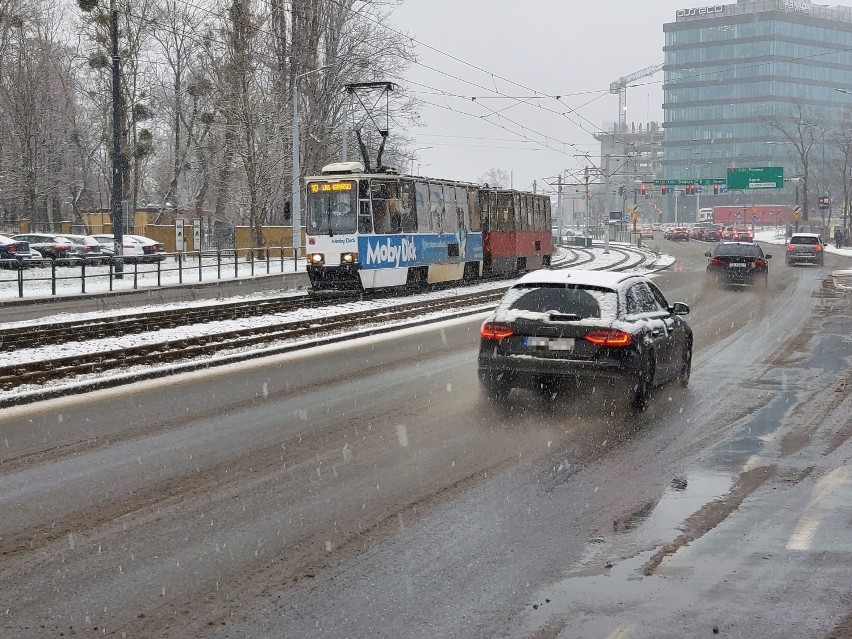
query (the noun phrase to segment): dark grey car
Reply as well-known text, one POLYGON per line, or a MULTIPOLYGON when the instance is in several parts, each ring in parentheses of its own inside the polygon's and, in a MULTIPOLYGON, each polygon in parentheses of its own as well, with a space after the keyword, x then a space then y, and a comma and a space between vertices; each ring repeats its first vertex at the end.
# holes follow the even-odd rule
POLYGON ((788 266, 805 263, 814 264, 821 266, 824 264, 824 258, 825 246, 820 235, 815 233, 794 233, 787 244, 785 259, 788 266))

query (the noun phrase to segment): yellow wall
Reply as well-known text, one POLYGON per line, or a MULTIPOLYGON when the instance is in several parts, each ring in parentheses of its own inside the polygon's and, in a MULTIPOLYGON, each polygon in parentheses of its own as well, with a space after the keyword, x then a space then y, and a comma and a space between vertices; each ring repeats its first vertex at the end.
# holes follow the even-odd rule
MULTIPOLYGON (((292 247, 293 228, 290 226, 264 226, 262 231, 266 247, 292 247)), ((253 239, 250 226, 237 226, 235 229, 235 248, 240 249, 253 248, 256 244, 253 239)), ((301 246, 305 246, 305 230, 303 226, 302 231, 302 239, 301 246)))

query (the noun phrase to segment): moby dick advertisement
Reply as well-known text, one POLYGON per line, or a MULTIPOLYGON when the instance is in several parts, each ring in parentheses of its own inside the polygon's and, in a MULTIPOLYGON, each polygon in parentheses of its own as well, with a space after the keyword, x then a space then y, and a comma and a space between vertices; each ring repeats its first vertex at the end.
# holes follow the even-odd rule
POLYGON ((481 233, 464 234, 393 235, 359 236, 358 241, 358 253, 363 268, 371 269, 394 268, 429 265, 427 264, 482 260, 483 250, 481 233))

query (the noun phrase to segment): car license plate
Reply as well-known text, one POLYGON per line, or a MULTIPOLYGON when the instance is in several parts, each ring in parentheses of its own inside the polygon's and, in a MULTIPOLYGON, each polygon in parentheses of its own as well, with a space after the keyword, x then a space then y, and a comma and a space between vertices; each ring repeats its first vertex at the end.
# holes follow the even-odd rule
POLYGON ((524 337, 524 345, 531 348, 538 348, 550 350, 573 350, 575 340, 572 338, 556 338, 534 337, 524 337))
POLYGON ((743 263, 731 263, 728 265, 732 268, 745 268, 747 264, 743 263))

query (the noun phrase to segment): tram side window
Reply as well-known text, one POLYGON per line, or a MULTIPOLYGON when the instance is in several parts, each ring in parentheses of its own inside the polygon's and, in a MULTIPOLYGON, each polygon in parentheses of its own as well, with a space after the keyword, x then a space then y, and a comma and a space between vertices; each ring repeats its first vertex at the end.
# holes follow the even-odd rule
POLYGON ((516 229, 521 230, 528 230, 527 218, 528 214, 528 198, 523 195, 517 196, 518 208, 517 224, 516 229))
POLYGON ((446 233, 456 233, 458 229, 458 216, 456 199, 455 194, 455 188, 446 184, 443 188, 444 194, 444 212, 441 227, 441 232, 446 233))
POLYGON ((537 198, 536 196, 526 195, 527 207, 527 215, 526 217, 527 229, 535 229, 535 205, 537 198))
POLYGON ((368 180, 360 180, 358 184, 359 210, 358 208, 358 232, 366 234, 372 233, 372 218, 370 200, 370 188, 368 180))
POLYGON ((371 209, 369 200, 361 200, 359 204, 358 227, 358 232, 364 234, 368 234, 373 232, 372 225, 372 220, 371 209))
POLYGON ((542 211, 543 202, 542 198, 535 196, 533 199, 534 208, 533 221, 533 229, 537 231, 542 231, 543 227, 542 220, 543 220, 542 211))
POLYGON ((521 213, 520 208, 520 203, 521 199, 517 193, 512 195, 514 208, 513 210, 514 214, 513 216, 514 226, 513 230, 517 231, 519 230, 523 230, 522 223, 521 213))
POLYGON ((378 234, 399 233, 402 229, 402 222, 401 207, 399 199, 399 188, 396 181, 375 181, 372 189, 373 201, 373 227, 378 234))
POLYGON ((481 230, 481 219, 480 202, 477 190, 473 189, 467 189, 469 220, 469 227, 471 231, 477 232, 481 230))
POLYGON ((438 234, 441 230, 442 220, 444 213, 444 209, 443 190, 441 184, 429 184, 430 206, 430 221, 429 230, 438 234))
POLYGON ((400 183, 400 198, 399 203, 400 205, 401 225, 403 233, 413 233, 417 231, 418 222, 416 213, 415 202, 415 186, 413 181, 403 179, 400 183))
POLYGON ((430 217, 431 213, 429 191, 429 184, 418 181, 415 185, 416 206, 417 229, 421 232, 428 232, 430 228, 430 217))
POLYGON ((469 231, 470 229, 470 220, 469 205, 466 188, 462 187, 455 187, 456 203, 459 219, 459 228, 464 228, 469 231))
POLYGON ((493 209, 490 205, 490 192, 486 191, 478 191, 482 230, 486 232, 490 229, 490 217, 493 213, 493 209))
POLYGON ((511 193, 501 193, 497 195, 497 225, 496 230, 503 231, 515 231, 514 216, 514 203, 511 193))
POLYGON ((493 230, 498 230, 498 208, 497 204, 498 200, 496 192, 493 191, 488 194, 488 212, 489 228, 493 230))
POLYGON ((543 204, 544 206, 544 221, 543 230, 549 231, 552 227, 551 204, 549 198, 544 200, 543 204))

